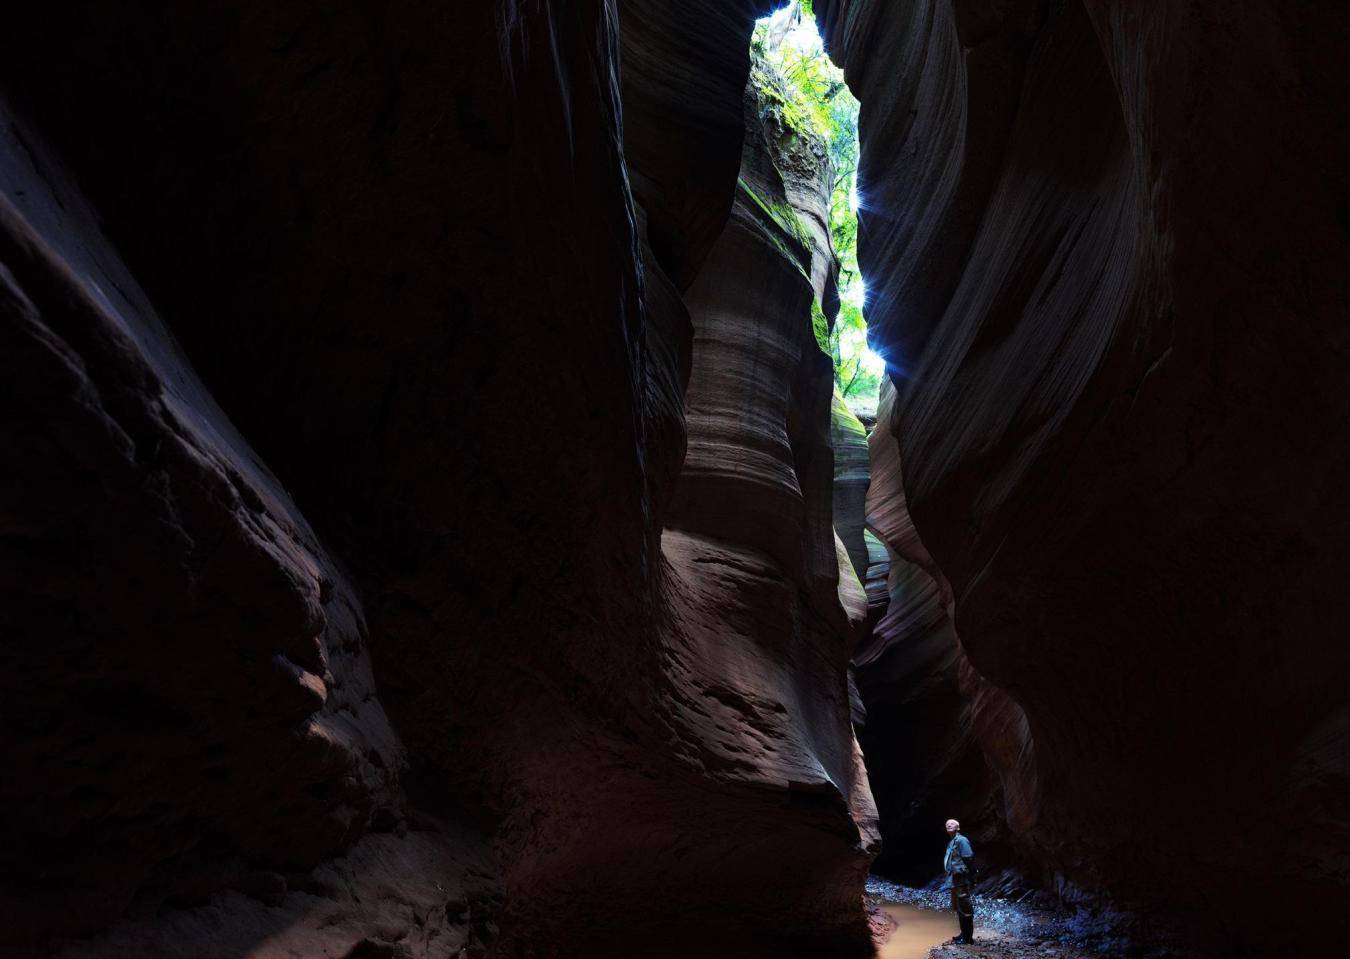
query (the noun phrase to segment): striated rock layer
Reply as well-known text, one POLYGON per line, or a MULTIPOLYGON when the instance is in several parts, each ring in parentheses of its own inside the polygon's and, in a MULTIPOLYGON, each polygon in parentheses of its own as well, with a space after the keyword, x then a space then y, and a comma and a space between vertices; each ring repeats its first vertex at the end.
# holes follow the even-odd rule
POLYGON ((223 886, 249 887, 262 875, 305 870, 357 840, 372 824, 387 829, 400 817, 403 749, 374 693, 365 617, 352 582, 202 385, 54 156, 6 105, 0 107, 0 330, 5 338, 3 426, 8 456, 3 537, 5 720, 0 755, 7 772, 0 790, 5 826, 0 848, 6 941, 77 935, 102 928, 138 900, 195 899, 223 886))
MULTIPOLYGON (((846 673, 850 639, 831 513, 830 367, 811 339, 810 305, 829 275, 830 252, 785 236, 737 187, 753 4, 697 4, 666 30, 657 4, 507 2, 455 8, 413 1, 315 12, 278 4, 54 4, 21 9, 0 40, 0 79, 28 120, 7 121, 3 174, 4 440, 18 467, 6 474, 4 709, 4 945, 18 954, 457 956, 689 955, 689 940, 786 952, 865 946, 860 888, 875 841, 874 812, 850 722, 846 673)), ((784 178, 805 209, 810 185, 784 178)))
MULTIPOLYGON (((841 943, 867 952, 859 891, 876 845, 876 813, 850 720, 847 669, 854 631, 865 614, 865 598, 832 526, 835 466, 831 442, 833 365, 814 340, 811 306, 837 271, 824 227, 803 237, 771 211, 789 204, 804 219, 823 210, 825 159, 800 146, 787 148, 752 81, 745 94, 746 135, 738 190, 729 222, 686 296, 695 337, 687 396, 688 451, 671 503, 662 551, 674 574, 670 596, 683 635, 670 646, 690 675, 680 690, 681 720, 718 777, 750 785, 768 802, 798 804, 808 816, 802 823, 778 823, 773 841, 796 848, 800 867, 813 875, 807 886, 795 875, 759 880, 744 908, 754 911, 769 903, 790 903, 796 924, 825 929, 837 924, 841 943), (848 848, 815 838, 822 834, 848 837, 848 848), (782 667, 766 673, 764 650, 782 667), (810 685, 798 681, 803 672, 816 678, 810 685)), ((771 860, 770 850, 750 844, 745 857, 771 860)), ((748 891, 729 890, 716 896, 722 902, 742 899, 748 891)), ((742 875, 719 868, 717 881, 741 882, 742 875)))
POLYGON ((864 534, 869 476, 868 441, 866 429, 849 408, 836 390, 832 403, 831 440, 835 456, 834 491, 834 512, 835 528, 847 550, 853 570, 860 581, 867 579, 870 562, 868 547, 864 534))
POLYGON ((857 683, 867 714, 867 727, 861 737, 879 809, 884 843, 877 869, 919 886, 928 880, 941 860, 947 837, 938 826, 948 818, 959 818, 967 834, 979 844, 982 868, 989 869, 1009 856, 1007 823, 1022 824, 1034 818, 1035 780, 1024 715, 1013 701, 982 678, 969 664, 952 625, 950 589, 918 535, 907 507, 897 444, 894 437, 896 392, 889 382, 883 384, 876 428, 869 438, 875 480, 867 495, 868 524, 884 553, 871 575, 881 581, 869 603, 876 608, 872 627, 853 658, 857 683))
MULTIPOLYGON (((1350 603, 1343 588, 1350 449, 1345 433, 1347 205, 1344 44, 1350 24, 1344 5, 1200 1, 1140 6, 1107 0, 1067 3, 817 0, 815 12, 862 105, 861 267, 869 278, 869 322, 898 390, 894 425, 909 513, 950 592, 961 647, 973 668, 1018 702, 1033 746, 1034 802, 1016 825, 1043 864, 1091 888, 1179 917, 1213 945, 1286 951, 1314 943, 1346 922, 1350 750, 1347 745, 1350 603)), ((979 726, 983 700, 965 697, 979 726)))

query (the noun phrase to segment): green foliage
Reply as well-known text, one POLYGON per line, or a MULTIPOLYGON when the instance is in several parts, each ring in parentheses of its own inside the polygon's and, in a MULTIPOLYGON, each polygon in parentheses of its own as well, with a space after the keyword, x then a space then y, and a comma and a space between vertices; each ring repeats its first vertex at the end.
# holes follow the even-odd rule
POLYGON ((788 203, 767 200, 761 196, 742 178, 738 178, 739 187, 771 218, 788 233, 809 249, 813 242, 812 236, 796 210, 788 203))
POLYGON ((756 26, 751 45, 765 62, 754 64, 756 84, 764 97, 781 105, 787 123, 795 132, 825 141, 838 170, 850 167, 856 159, 857 122, 858 104, 846 86, 842 72, 832 62, 818 43, 809 48, 793 43, 772 43, 767 20, 756 26))
POLYGON ((867 437, 866 427, 858 418, 851 408, 845 401, 837 387, 832 396, 832 420, 831 427, 832 433, 839 435, 846 434, 852 434, 856 439, 866 443, 867 437))
POLYGON ((879 389, 883 371, 868 363, 866 327, 862 312, 857 304, 843 301, 831 335, 829 352, 834 364, 836 384, 845 401, 852 401, 860 406, 874 406, 879 389))
MULTIPOLYGON (((773 105, 792 132, 819 146, 829 160, 830 194, 830 241, 840 265, 839 284, 841 308, 832 331, 818 303, 812 305, 812 324, 818 343, 833 359, 837 386, 846 400, 860 408, 874 406, 885 366, 868 349, 862 306, 863 288, 857 257, 857 218, 853 200, 858 159, 858 103, 846 86, 842 72, 828 58, 814 29, 814 10, 810 0, 800 0, 789 9, 759 22, 752 37, 753 58, 752 77, 764 101, 773 105)), ((794 210, 785 213, 755 197, 774 218, 809 245, 810 239, 794 210)))
MULTIPOLYGON (((785 123, 797 134, 822 142, 830 156, 832 181, 831 226, 846 240, 850 220, 857 226, 849 203, 857 167, 859 104, 847 87, 842 71, 834 65, 816 38, 815 43, 771 42, 770 23, 774 18, 766 18, 757 25, 751 43, 758 55, 753 68, 753 77, 763 98, 780 106, 785 123)), ((800 21, 801 16, 813 17, 811 4, 799 2, 790 16, 800 21)))

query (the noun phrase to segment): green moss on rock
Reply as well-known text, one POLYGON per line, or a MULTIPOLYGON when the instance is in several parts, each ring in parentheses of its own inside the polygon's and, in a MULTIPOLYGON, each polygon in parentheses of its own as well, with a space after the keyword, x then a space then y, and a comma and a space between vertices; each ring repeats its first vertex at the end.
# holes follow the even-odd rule
POLYGON ((829 320, 824 313, 819 299, 813 299, 812 306, 812 327, 817 344, 826 355, 831 353, 829 320))
POLYGON ((767 215, 785 231, 796 239, 809 250, 813 244, 813 237, 795 209, 790 204, 783 202, 768 201, 759 195, 743 178, 738 178, 739 185, 745 192, 760 208, 767 215))
POLYGON ((853 434, 855 439, 865 444, 867 439, 867 429, 849 407, 836 386, 833 396, 832 409, 832 435, 835 439, 834 444, 837 450, 846 436, 853 434))

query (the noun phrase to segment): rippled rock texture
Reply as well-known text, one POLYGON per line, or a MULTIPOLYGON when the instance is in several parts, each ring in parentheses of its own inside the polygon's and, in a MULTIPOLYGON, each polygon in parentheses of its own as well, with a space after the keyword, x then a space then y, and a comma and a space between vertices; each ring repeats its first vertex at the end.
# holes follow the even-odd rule
POLYGON ((831 440, 835 461, 833 510, 835 528, 846 547, 853 570, 860 581, 865 581, 870 563, 868 547, 864 534, 866 518, 866 500, 869 478, 868 439, 866 429, 836 391, 832 403, 831 440))
POLYGON ((1035 789, 1023 714, 1011 700, 978 676, 965 657, 950 617, 950 589, 916 531, 905 501, 902 470, 894 434, 896 392, 889 382, 883 384, 877 427, 869 438, 874 481, 867 494, 867 524, 882 552, 872 566, 869 601, 875 610, 872 624, 853 659, 856 680, 868 718, 862 740, 880 814, 884 844, 877 868, 915 886, 926 883, 941 862, 947 836, 933 825, 954 817, 961 819, 964 831, 979 845, 982 867, 987 869, 1009 858, 1007 822, 1021 822, 1030 810, 1025 791, 1035 789), (1005 802, 1004 780, 1012 803, 1005 802))
MULTIPOLYGON (((745 146, 731 219, 685 297, 694 330, 692 370, 686 397, 688 448, 667 522, 663 553, 673 572, 671 599, 683 632, 670 646, 690 672, 677 696, 687 707, 678 717, 717 777, 752 786, 764 802, 800 804, 803 814, 783 823, 767 808, 749 828, 749 858, 774 855, 760 843, 783 844, 796 851, 790 873, 777 880, 763 875, 752 890, 719 893, 753 910, 768 902, 788 902, 808 928, 841 925, 839 938, 855 946, 867 940, 859 890, 876 845, 876 814, 850 721, 847 669, 855 631, 866 614, 865 597, 832 525, 836 469, 832 438, 833 367, 812 333, 812 301, 831 298, 837 266, 828 242, 825 153, 786 136, 752 81, 745 93, 745 146), (816 681, 803 687, 793 674, 807 664, 816 681), (783 667, 766 671, 766 648, 783 667), (813 875, 807 886, 793 873, 799 868, 813 875), (847 847, 819 835, 847 836, 847 847)), ((742 878, 718 866, 716 882, 742 878)))
MULTIPOLYGON (((869 321, 898 387, 893 425, 908 512, 943 582, 968 664, 1025 712, 1030 776, 1004 777, 1033 799, 1015 825, 1042 863, 1094 889, 1155 906, 1213 944, 1288 950, 1344 924, 1350 762, 1345 731, 1350 603, 1340 585, 1350 557, 1345 536, 1350 443, 1346 436, 1346 80, 1342 54, 1350 15, 1343 6, 1264 2, 1240 7, 1206 0, 1148 7, 1103 0, 1082 3, 816 0, 817 19, 862 104, 861 263, 869 281, 869 321)), ((964 695, 977 727, 984 709, 964 695)))
MULTIPOLYGON (((123 5, 61 0, 10 10, 0 40, 0 306, 4 472, 0 763, 0 944, 13 954, 255 956, 324 951, 347 956, 690 954, 689 938, 735 951, 735 933, 836 953, 858 943, 874 815, 851 726, 845 667, 860 605, 839 565, 862 558, 851 526, 833 530, 830 363, 812 343, 810 302, 830 308, 833 266, 808 155, 777 155, 744 88, 755 3, 628 0, 306 6, 257 2, 123 5)), ((1337 4, 1001 0, 816 0, 816 12, 863 105, 861 253, 876 341, 894 364, 893 466, 874 456, 868 515, 889 555, 866 557, 875 615, 886 570, 889 621, 864 650, 905 725, 925 730, 913 764, 939 777, 981 751, 1018 849, 1084 888, 1181 917, 1214 945, 1292 951, 1342 922, 1350 797, 1346 393, 1346 8, 1337 4)))
POLYGON ((831 523, 830 367, 811 341, 810 304, 829 276, 829 252, 781 237, 739 186, 752 3, 624 4, 507 2, 459 7, 413 2, 314 11, 278 4, 58 3, 19 10, 0 40, 0 77, 18 112, 5 122, 0 316, 6 338, 3 437, 16 468, 6 471, 3 783, 3 944, 19 955, 180 955, 517 956, 689 953, 687 939, 781 938, 801 948, 848 948, 866 937, 860 891, 874 839, 874 814, 849 716, 846 670, 852 628, 839 600, 839 556, 831 523), (744 368, 749 349, 768 351, 772 396, 744 368))

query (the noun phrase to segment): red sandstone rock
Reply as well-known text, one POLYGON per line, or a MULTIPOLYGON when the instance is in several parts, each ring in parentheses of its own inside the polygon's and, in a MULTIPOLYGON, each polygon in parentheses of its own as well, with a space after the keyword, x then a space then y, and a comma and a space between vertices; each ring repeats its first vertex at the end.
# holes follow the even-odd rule
POLYGON ((896 369, 899 446, 909 513, 950 589, 962 645, 975 669, 1014 697, 1025 713, 1039 793, 1019 826, 1047 868, 1064 870, 1091 888, 1183 917, 1194 933, 1257 951, 1311 946, 1345 920, 1344 844, 1333 824, 1350 808, 1345 749, 1329 746, 1347 691, 1346 541, 1327 532, 1344 526, 1350 451, 1344 439, 1345 352, 1346 162, 1344 43, 1350 14, 1340 5, 1186 3, 1141 7, 1105 0, 1066 4, 820 0, 815 8, 862 104, 861 263, 872 284, 869 322, 896 369))
MULTIPOLYGON (((405 808, 473 818, 489 831, 503 893, 501 956, 680 950, 717 922, 831 948, 860 928, 856 888, 871 840, 867 792, 848 725, 847 636, 832 523, 828 375, 792 311, 828 290, 829 256, 793 244, 734 197, 751 4, 583 3, 308 7, 249 3, 28 4, 6 14, 0 74, 29 121, 6 125, 0 302, 5 383, 3 763, 5 936, 32 955, 41 936, 125 926, 71 949, 261 948, 439 956, 487 924, 453 909, 474 841, 447 824, 395 839, 405 808), (744 389, 754 344, 782 397, 744 389), (773 316, 749 292, 748 266, 762 266, 773 316), (682 472, 684 383, 690 383, 690 467, 682 472), (330 870, 348 887, 313 893, 330 870)), ((1045 863, 1102 892, 1189 909, 1248 945, 1322 934, 1344 894, 1346 599, 1344 388, 1345 12, 1333 4, 1157 4, 816 0, 831 45, 863 100, 863 253, 873 323, 903 388, 894 429, 908 518, 888 538, 918 626, 960 630, 959 703, 1007 785, 1014 826, 1045 863), (1205 815, 1206 853, 1192 855, 1177 798, 1205 815)), ((899 467, 874 474, 897 521, 899 467)), ((809 213, 810 190, 778 171, 783 196, 809 213)))
POLYGON ((619 0, 617 7, 622 39, 622 94, 624 113, 624 150, 634 196, 648 217, 647 237, 663 270, 680 290, 686 289, 728 220, 730 194, 740 169, 745 128, 741 110, 750 63, 746 47, 759 6, 749 0, 683 5, 654 0, 619 0))
POLYGON ((257 868, 304 870, 356 840, 373 821, 402 815, 396 786, 404 752, 374 694, 365 617, 352 582, 202 385, 54 156, 26 124, 0 106, 0 332, 4 337, 5 530, 3 547, 5 718, 0 754, 4 832, 0 847, 6 945, 96 931, 138 900, 194 899, 257 868))
MULTIPOLYGON (((785 401, 748 397, 747 413, 783 445, 759 463, 781 509, 763 513, 765 527, 662 533, 674 509, 694 524, 718 499, 671 504, 685 443, 683 383, 724 374, 691 363, 689 310, 679 298, 720 236, 734 199, 751 7, 704 4, 674 51, 694 54, 682 81, 671 84, 669 31, 619 33, 613 4, 508 3, 453 10, 421 2, 324 13, 264 3, 81 8, 76 35, 65 7, 24 9, 0 43, 5 71, 90 196, 135 277, 147 287, 193 367, 158 333, 150 361, 96 339, 73 369, 98 381, 98 394, 6 355, 17 400, 64 399, 6 419, 6 440, 26 465, 13 520, 53 569, 30 569, 31 624, 48 624, 59 657, 16 656, 21 710, 56 682, 100 687, 121 672, 65 653, 77 576, 107 584, 84 607, 96 628, 135 651, 133 696, 152 678, 180 711, 130 717, 165 728, 167 766, 100 767, 135 736, 106 724, 81 735, 79 781, 33 826, 40 793, 67 788, 53 772, 5 782, 3 816, 34 839, 5 849, 7 890, 46 892, 18 937, 98 931, 122 913, 129 923, 77 947, 94 956, 175 943, 204 955, 216 921, 225 947, 441 956, 472 932, 477 915, 399 925, 439 903, 421 873, 453 874, 460 839, 358 838, 368 819, 393 830, 405 807, 484 824, 500 883, 498 956, 632 954, 708 941, 706 931, 787 937, 794 948, 835 948, 865 940, 860 890, 874 838, 874 814, 849 720, 846 668, 851 631, 840 602, 831 502, 829 360, 811 349, 809 264, 764 260, 799 310, 763 341, 781 352, 785 401), (176 472, 77 468, 111 417, 154 424, 133 439, 148 458, 200 446, 176 472), (327 918, 312 925, 307 885, 331 869, 350 889, 318 898, 327 918), (387 856, 420 856, 405 878, 361 863, 372 842, 387 856), (182 430, 155 423, 163 391, 187 390, 182 430), (384 704, 412 765, 407 797, 393 784, 403 750, 377 718, 384 704), (192 431, 225 429, 208 387, 249 443, 192 431), (45 437, 93 421, 63 452, 45 437), (223 742, 227 777, 199 780, 223 742), (361 657, 369 649, 379 681, 378 700, 361 657), (620 88, 620 43, 635 82, 620 88), (621 99, 632 99, 631 127, 621 126, 621 99), (639 81, 644 42, 655 71, 639 81), (80 845, 92 822, 104 844, 80 845)), ((17 769, 54 755, 41 702, 13 739, 17 769)), ((14 287, 43 311, 84 289, 87 272, 47 288, 14 287)), ((732 284, 700 301, 725 304, 748 291, 732 284)), ((47 244, 72 234, 58 221, 36 231, 47 244)), ((707 451, 715 434, 696 421, 689 434, 707 451)))
POLYGON ((1006 820, 1022 821, 1030 810, 1023 797, 1035 784, 1015 759, 1029 746, 1016 721, 1021 712, 1006 696, 983 680, 967 661, 948 614, 941 576, 921 542, 905 504, 902 472, 895 440, 895 391, 888 382, 883 386, 877 426, 869 438, 875 479, 867 494, 868 525, 889 550, 884 610, 854 656, 855 676, 869 718, 862 739, 880 810, 885 845, 877 867, 914 884, 926 882, 940 863, 946 837, 939 827, 946 818, 960 818, 967 833, 980 845, 982 861, 989 865, 1006 855, 1006 820), (1005 808, 1004 795, 1019 801, 1014 809, 1005 808), (982 697, 975 709, 970 702, 977 694, 982 697))
POLYGON ((867 577, 870 560, 864 535, 865 507, 869 478, 868 441, 865 428, 836 392, 833 398, 831 440, 835 455, 834 498, 834 526, 847 549, 855 575, 861 580, 867 577))
MULTIPOLYGON (((875 846, 875 810, 850 722, 847 667, 854 627, 866 612, 861 586, 840 584, 841 557, 832 525, 834 466, 830 437, 833 369, 811 333, 812 263, 822 259, 818 246, 809 249, 772 217, 757 195, 784 202, 784 185, 775 172, 782 158, 762 155, 774 140, 756 133, 747 137, 739 191, 727 226, 686 296, 695 334, 688 393, 688 452, 678 481, 663 543, 672 574, 669 595, 676 613, 669 646, 681 670, 671 674, 675 729, 697 761, 719 777, 752 785, 765 802, 782 802, 788 796, 810 797, 815 825, 774 818, 776 831, 808 829, 794 844, 811 881, 805 885, 795 867, 779 879, 766 874, 753 882, 757 899, 735 907, 756 910, 764 900, 796 903, 790 925, 804 931, 837 928, 842 938, 866 939, 858 891, 875 846), (851 837, 848 847, 806 838, 819 829, 851 837), (813 684, 801 686, 792 677, 802 662, 812 662, 813 684)), ((720 901, 742 901, 740 873, 734 888, 717 894, 720 901)), ((745 115, 752 126, 760 113, 752 99, 745 115)), ((755 836, 762 825, 741 826, 755 836)))
POLYGON ((863 629, 867 620, 868 611, 867 596, 864 588, 853 569, 852 562, 841 539, 836 532, 835 540, 839 571, 838 599, 855 633, 863 629))

